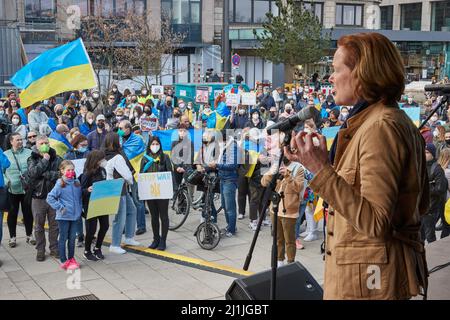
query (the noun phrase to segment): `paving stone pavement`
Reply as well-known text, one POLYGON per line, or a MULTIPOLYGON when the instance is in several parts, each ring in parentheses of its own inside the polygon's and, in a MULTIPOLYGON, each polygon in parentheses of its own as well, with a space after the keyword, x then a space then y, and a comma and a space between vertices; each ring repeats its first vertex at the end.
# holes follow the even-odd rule
MULTIPOLYGON (((110 254, 107 247, 103 247, 105 261, 91 262, 83 258, 83 248, 76 248, 76 258, 81 266, 79 273, 81 282, 78 288, 74 280, 79 276, 59 269, 59 261, 48 256, 44 262, 36 262, 36 249, 25 242, 25 234, 23 226, 18 226, 17 248, 8 248, 9 237, 6 224, 3 224, 3 238, 0 250, 0 260, 4 263, 0 269, 0 300, 22 299, 37 300, 62 299, 91 294, 101 299, 115 300, 130 299, 197 299, 201 300, 212 299, 224 299, 225 294, 235 277, 162 260, 157 258, 131 253, 120 255, 110 254)), ((200 248, 193 234, 200 221, 200 211, 192 211, 186 222, 180 229, 168 233, 167 252, 174 253, 187 257, 201 259, 242 270, 254 233, 248 226, 248 217, 237 222, 238 233, 232 238, 223 237, 216 248, 210 251, 200 248)), ((321 240, 303 244, 307 248, 297 251, 296 260, 302 263, 311 273, 319 283, 323 284, 323 262, 320 253, 321 240)), ((270 227, 262 227, 248 271, 257 272, 270 269, 270 257, 272 242, 270 227)), ((146 248, 151 242, 153 237, 149 216, 147 215, 147 232, 135 238, 146 248)), ((226 226, 224 215, 220 214, 217 221, 221 228, 226 226)), ((106 237, 110 237, 110 229, 106 237)))

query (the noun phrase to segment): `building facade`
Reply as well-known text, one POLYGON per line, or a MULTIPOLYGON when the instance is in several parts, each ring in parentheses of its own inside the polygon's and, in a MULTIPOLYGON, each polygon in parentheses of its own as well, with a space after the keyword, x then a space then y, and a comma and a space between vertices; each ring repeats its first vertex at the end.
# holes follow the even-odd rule
MULTIPOLYGON (((381 32, 397 44, 404 59, 408 77, 415 80, 429 79, 433 76, 440 78, 450 73, 450 66, 448 57, 450 38, 450 0, 426 1, 408 0, 329 0, 303 1, 305 7, 317 16, 322 23, 326 32, 331 32, 332 47, 330 53, 315 65, 287 67, 273 64, 257 56, 254 51, 259 45, 252 30, 261 30, 267 12, 278 13, 274 0, 228 0, 230 5, 229 16, 229 33, 232 55, 236 53, 241 56, 240 65, 232 68, 232 75, 241 74, 248 85, 252 88, 257 81, 266 81, 278 85, 295 80, 295 74, 301 72, 308 75, 317 70, 323 73, 330 72, 331 58, 338 38, 343 35, 358 32, 381 32)), ((45 50, 54 46, 58 43, 74 39, 78 31, 73 26, 77 15, 107 15, 124 16, 129 12, 146 15, 156 30, 160 30, 162 19, 169 19, 173 30, 186 34, 183 44, 171 58, 166 71, 161 80, 164 85, 176 82, 203 82, 208 68, 221 75, 223 59, 231 59, 231 57, 222 57, 223 10, 224 0, 16 0, 0 0, 0 24, 5 28, 16 28, 21 35, 23 51, 30 60, 45 50)))

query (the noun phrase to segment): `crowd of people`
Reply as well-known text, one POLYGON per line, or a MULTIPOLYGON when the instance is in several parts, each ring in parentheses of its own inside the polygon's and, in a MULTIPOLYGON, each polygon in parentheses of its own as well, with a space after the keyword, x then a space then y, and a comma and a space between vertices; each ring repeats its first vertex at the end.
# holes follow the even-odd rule
MULTIPOLYGON (((304 243, 321 239, 318 224, 313 217, 319 198, 307 185, 314 176, 299 163, 283 158, 281 167, 274 165, 285 140, 285 133, 268 136, 264 129, 308 107, 317 108, 317 116, 297 126, 293 131, 320 132, 325 128, 342 126, 352 113, 352 106, 339 106, 335 104, 332 91, 321 90, 320 86, 295 86, 291 89, 263 87, 255 88, 258 103, 254 106, 240 105, 228 108, 229 114, 221 132, 208 126, 224 99, 219 95, 213 104, 198 105, 175 95, 172 89, 160 96, 152 96, 145 86, 136 94, 127 89, 122 92, 114 84, 106 96, 102 96, 98 90, 66 92, 61 105, 55 97, 23 109, 15 92, 11 91, 0 105, 0 165, 3 172, 0 179, 0 205, 8 213, 7 224, 10 238, 8 244, 12 248, 16 247, 18 214, 22 212, 27 242, 36 248, 38 262, 46 259, 46 240, 44 226, 47 219, 50 256, 60 259, 62 269, 77 269, 79 265, 75 258, 75 247, 84 247, 84 257, 89 261, 103 260, 102 245, 110 226, 109 215, 86 219, 94 182, 122 178, 125 182, 120 199, 119 209, 112 221, 110 253, 125 254, 120 244, 141 245, 133 238, 147 232, 145 214, 150 213, 153 238, 149 248, 166 251, 169 226, 169 200, 139 200, 136 173, 163 172, 168 171, 173 173, 175 191, 191 170, 217 173, 220 183, 219 189, 227 225, 222 231, 222 236, 235 237, 237 232, 236 223, 248 216, 249 228, 255 231, 263 209, 264 189, 277 174, 276 191, 285 194, 279 206, 278 221, 268 218, 262 224, 268 226, 278 223, 278 265, 295 260, 296 250, 304 249, 304 243), (181 148, 181 153, 168 155, 155 131, 177 129, 177 136, 171 142, 173 152, 181 142, 188 148, 181 148), (195 153, 190 129, 202 129, 202 147, 195 153), (264 142, 255 159, 246 145, 252 142, 258 142, 263 136, 264 142), (144 155, 138 167, 131 164, 133 149, 142 148, 144 155), (83 173, 76 177, 74 160, 86 159, 83 173), (242 139, 225 133, 225 129, 233 129, 242 133, 242 139), (246 160, 243 164, 237 160, 242 153, 246 160)), ((450 234, 450 227, 444 219, 445 204, 450 195, 450 112, 443 111, 436 114, 421 131, 426 143, 426 156, 430 180, 431 202, 428 215, 423 217, 422 228, 423 237, 429 242, 436 240, 436 229, 442 230, 441 238, 450 234)), ((423 106, 423 118, 429 114, 437 102, 437 96, 429 96, 423 106)), ((420 106, 410 97, 404 96, 400 103, 404 108, 420 106)), ((217 223, 217 214, 213 204, 213 221, 217 223)))

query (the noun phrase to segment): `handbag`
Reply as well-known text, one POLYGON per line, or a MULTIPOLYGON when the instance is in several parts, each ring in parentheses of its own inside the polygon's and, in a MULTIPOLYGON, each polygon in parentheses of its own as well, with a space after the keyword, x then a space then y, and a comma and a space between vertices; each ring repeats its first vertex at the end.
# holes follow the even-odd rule
POLYGON ((24 175, 21 169, 18 161, 14 153, 15 152, 11 152, 14 158, 19 172, 19 176, 22 187, 22 188, 26 193, 29 189, 30 184, 29 180, 28 175, 24 175))

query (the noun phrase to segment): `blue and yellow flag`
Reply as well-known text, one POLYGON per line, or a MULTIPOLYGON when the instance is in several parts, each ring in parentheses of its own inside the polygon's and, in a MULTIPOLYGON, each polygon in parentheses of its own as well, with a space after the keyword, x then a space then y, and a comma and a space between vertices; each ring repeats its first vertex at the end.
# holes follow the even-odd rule
POLYGON ((116 179, 112 180, 105 180, 93 183, 93 190, 90 196, 88 210, 87 215, 87 219, 89 219, 100 216, 117 214, 119 207, 121 194, 124 182, 124 179, 116 179))
POLYGON ((231 112, 228 108, 225 102, 221 101, 223 102, 220 102, 215 112, 216 114, 215 129, 220 130, 224 129, 224 128, 229 117, 231 113, 231 112))
POLYGON ((322 135, 324 135, 326 139, 327 143, 327 148, 329 151, 335 138, 340 128, 340 126, 336 126, 334 127, 327 127, 322 129, 322 135))
POLYGON ((21 69, 11 78, 11 82, 17 87, 21 89, 20 98, 22 107, 26 107, 30 106, 36 102, 41 101, 58 94, 66 91, 87 89, 92 88, 97 86, 95 74, 88 55, 81 38, 56 48, 48 50, 37 57, 21 69))
POLYGON ((402 109, 414 123, 418 128, 420 124, 420 107, 405 108, 401 107, 401 111, 402 109))
POLYGON ((49 139, 49 143, 51 148, 53 148, 58 156, 63 157, 68 151, 72 149, 72 146, 66 138, 66 137, 59 133, 55 131, 54 131, 50 134, 49 139))
POLYGON ((137 181, 137 176, 140 170, 141 161, 145 153, 146 146, 144 141, 142 137, 136 134, 132 133, 128 139, 122 144, 122 148, 125 154, 130 162, 132 166, 135 171, 135 178, 137 181))
POLYGON ((249 156, 248 162, 249 161, 250 166, 248 171, 247 172, 246 177, 248 178, 252 177, 253 174, 258 160, 259 155, 262 149, 261 143, 255 142, 250 140, 246 140, 244 143, 244 150, 248 152, 249 156))
MULTIPOLYGON (((174 141, 178 141, 179 137, 177 129, 172 129, 170 130, 157 130, 152 132, 152 136, 157 136, 161 142, 161 147, 164 153, 171 156, 172 148, 172 144, 174 141)), ((197 130, 191 129, 187 132, 189 132, 189 139, 193 142, 194 146, 194 158, 202 146, 202 130, 197 130)))

